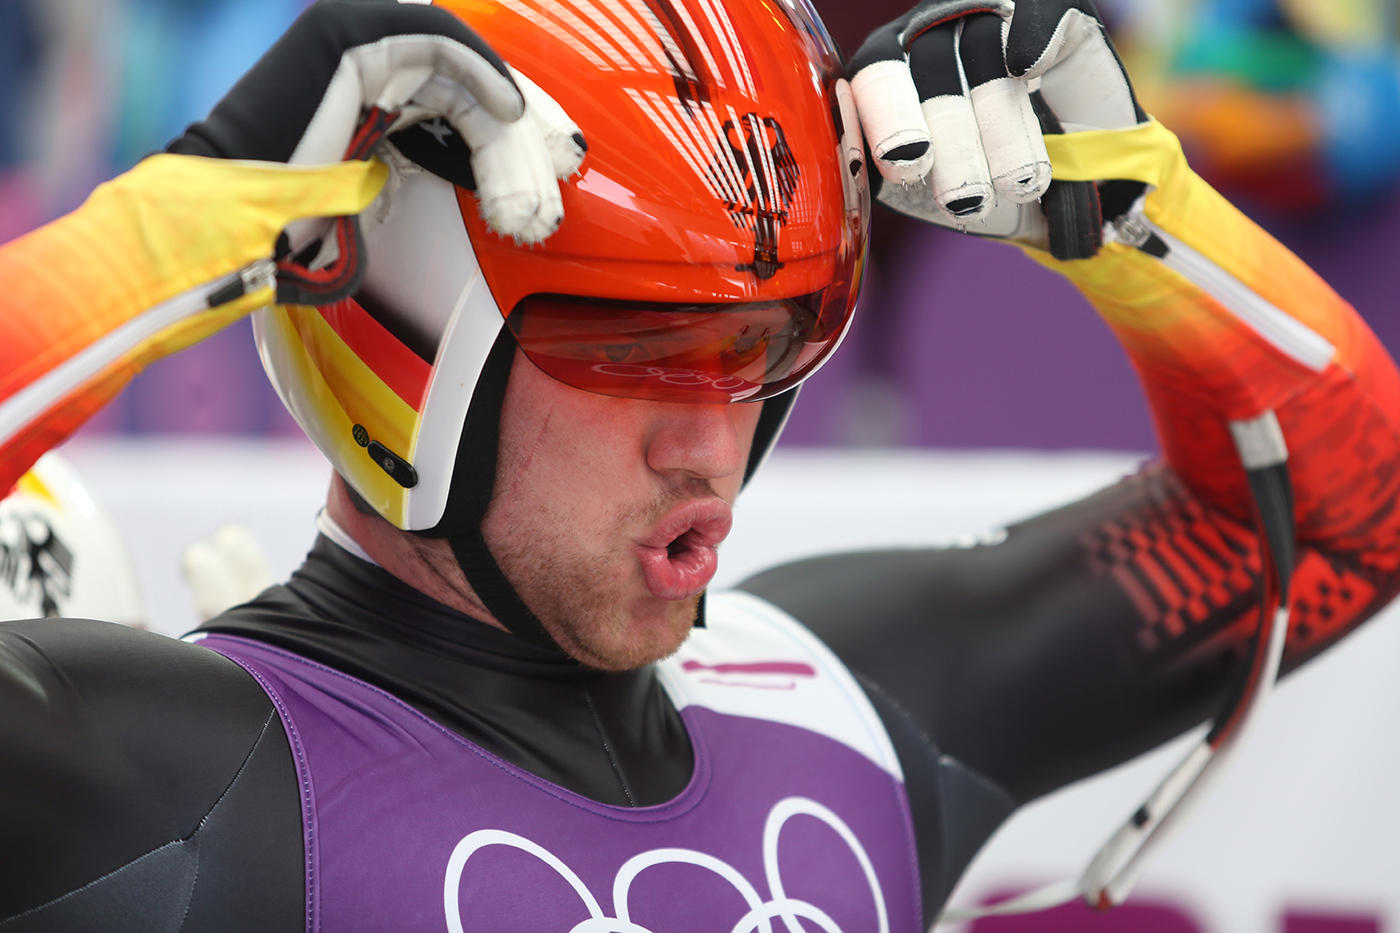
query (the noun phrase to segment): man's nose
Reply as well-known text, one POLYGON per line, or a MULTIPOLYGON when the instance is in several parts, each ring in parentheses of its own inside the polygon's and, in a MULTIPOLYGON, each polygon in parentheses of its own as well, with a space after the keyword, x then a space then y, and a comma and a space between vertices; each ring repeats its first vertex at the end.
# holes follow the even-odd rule
POLYGON ((648 465, 655 471, 663 473, 679 472, 710 480, 738 474, 746 466, 752 431, 748 419, 744 419, 743 405, 723 403, 707 404, 663 403, 663 410, 649 438, 647 456, 648 465))

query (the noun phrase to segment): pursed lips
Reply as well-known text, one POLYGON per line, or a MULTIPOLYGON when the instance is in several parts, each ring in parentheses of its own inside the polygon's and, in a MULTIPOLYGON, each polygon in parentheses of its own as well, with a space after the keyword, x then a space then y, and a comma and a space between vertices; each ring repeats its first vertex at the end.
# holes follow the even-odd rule
POLYGON ((718 562, 716 549, 732 529, 732 511, 728 503, 717 497, 688 500, 666 513, 637 544, 636 548, 646 584, 653 597, 674 600, 699 595, 714 577, 718 562))

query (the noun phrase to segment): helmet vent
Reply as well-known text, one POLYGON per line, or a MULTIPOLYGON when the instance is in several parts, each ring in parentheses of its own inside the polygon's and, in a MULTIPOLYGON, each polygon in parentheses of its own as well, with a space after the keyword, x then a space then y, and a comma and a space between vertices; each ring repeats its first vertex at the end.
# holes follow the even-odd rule
POLYGON ((365 449, 368 456, 396 482, 406 489, 411 489, 418 484, 418 474, 412 465, 381 443, 370 439, 367 429, 362 424, 355 424, 352 429, 352 436, 356 443, 365 449))

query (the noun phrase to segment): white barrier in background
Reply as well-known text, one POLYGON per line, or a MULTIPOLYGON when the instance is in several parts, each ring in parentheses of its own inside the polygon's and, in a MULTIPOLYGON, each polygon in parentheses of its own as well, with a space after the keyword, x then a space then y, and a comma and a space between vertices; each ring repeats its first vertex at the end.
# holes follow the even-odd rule
MULTIPOLYGON (((1167 904, 1192 922, 1172 928, 1210 933, 1291 933, 1295 930, 1378 933, 1400 923, 1400 677, 1400 611, 1392 609, 1285 684, 1267 711, 1256 737, 1143 877, 1137 897, 1167 904), (1289 926, 1283 916, 1289 911, 1371 918, 1357 925, 1289 926)), ((977 534, 1092 491, 1133 469, 1139 458, 1121 454, 779 452, 740 499, 734 534, 722 550, 720 585, 780 560, 838 549, 895 544, 944 542, 977 534)), ((297 564, 313 536, 312 520, 328 483, 328 468, 312 448, 295 440, 272 445, 188 440, 73 444, 65 452, 128 536, 154 629, 174 634, 194 624, 193 603, 178 573, 182 547, 232 521, 244 523, 263 545, 275 572, 285 574, 297 564)), ((1010 822, 975 863, 954 899, 965 902, 998 891, 1077 875, 1092 853, 1183 752, 1174 746, 1042 801, 1010 822)), ((1016 930, 1046 929, 1026 920, 1016 930)))

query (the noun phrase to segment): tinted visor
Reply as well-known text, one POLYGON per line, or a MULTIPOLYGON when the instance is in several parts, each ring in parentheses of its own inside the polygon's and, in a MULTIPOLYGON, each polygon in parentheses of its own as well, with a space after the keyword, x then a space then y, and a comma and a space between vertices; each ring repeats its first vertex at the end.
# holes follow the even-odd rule
POLYGON ((672 304, 597 299, 558 295, 532 295, 520 301, 506 319, 524 354, 543 372, 573 387, 606 395, 665 401, 751 401, 769 398, 797 385, 818 368, 839 343, 851 319, 850 289, 836 286, 801 297, 734 303, 672 304))

